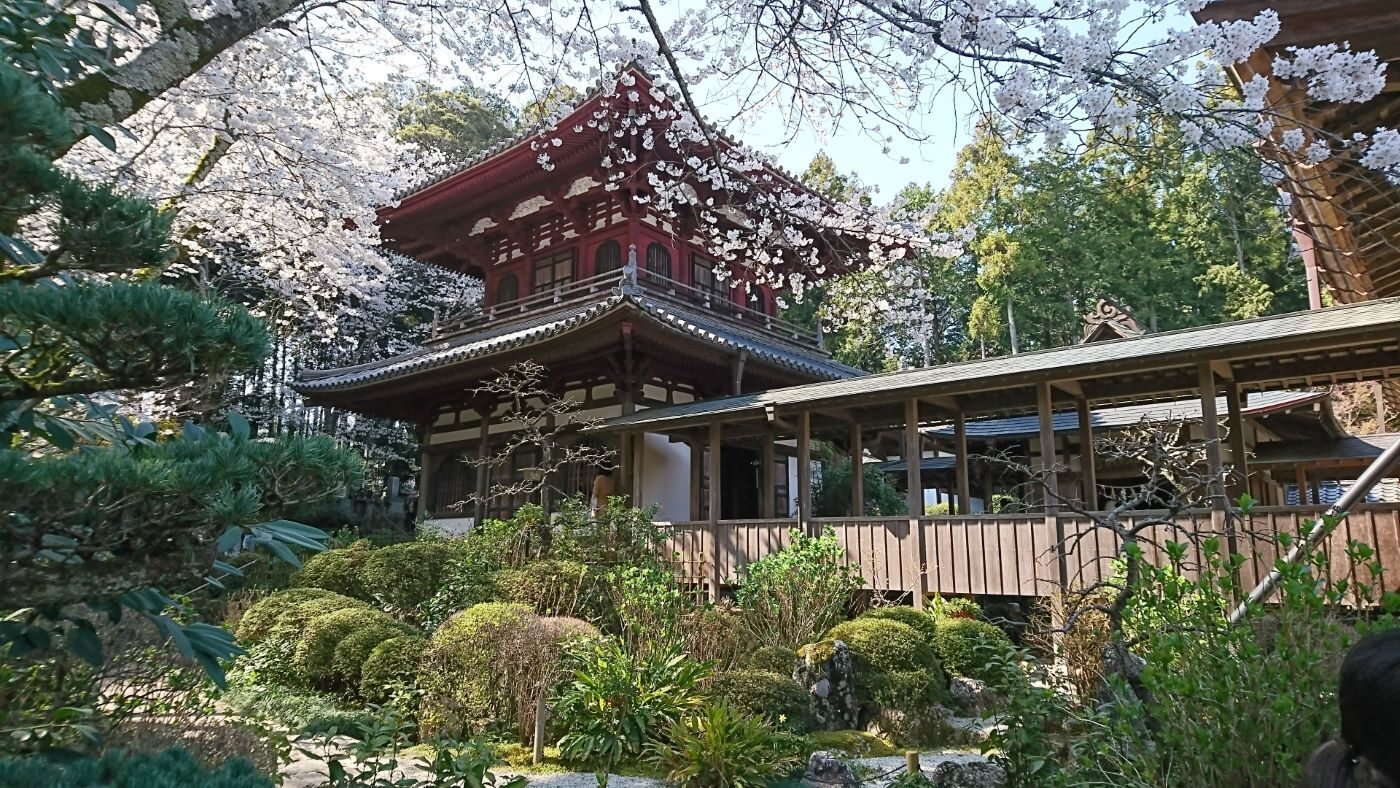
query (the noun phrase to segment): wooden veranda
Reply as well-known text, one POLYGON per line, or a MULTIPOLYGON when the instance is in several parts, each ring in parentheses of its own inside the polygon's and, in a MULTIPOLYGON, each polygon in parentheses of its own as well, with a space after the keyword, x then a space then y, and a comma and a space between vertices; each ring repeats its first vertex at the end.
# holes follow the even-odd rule
MULTIPOLYGON (((1269 570, 1277 553, 1276 534, 1294 533, 1322 511, 1321 505, 1259 505, 1242 518, 1228 504, 1247 490, 1266 503, 1263 488, 1292 482, 1250 462, 1256 447, 1241 418, 1243 400, 1249 393, 1388 379, 1400 372, 1400 298, 929 368, 802 386, 642 411, 606 422, 600 429, 628 435, 635 446, 646 432, 689 443, 707 467, 692 467, 691 519, 669 524, 681 575, 717 590, 741 574, 745 565, 787 544, 791 530, 810 533, 832 528, 872 590, 912 593, 918 606, 929 593, 1041 596, 1057 587, 1091 582, 1104 574, 1117 547, 1104 532, 1078 540, 1091 523, 1070 510, 1093 511, 1099 507, 1093 408, 1199 397, 1199 433, 1211 475, 1225 480, 1204 510, 1179 514, 1175 526, 1200 534, 1234 538, 1247 563, 1241 581, 1248 584, 1269 570), (1044 485, 1060 494, 1035 500, 1020 514, 972 512, 967 425, 973 419, 1029 414, 1038 418, 1038 435, 1023 446, 1044 485), (854 458, 905 458, 907 515, 892 517, 817 517, 812 507, 812 443, 825 438, 854 458), (780 444, 793 452, 797 468, 795 517, 776 517, 772 495, 759 495, 758 519, 723 520, 721 494, 721 468, 719 446, 755 445, 762 454, 759 488, 773 489, 773 454, 780 444), (925 517, 921 460, 929 455, 930 431, 951 427, 956 484, 951 515, 925 517), (1078 450, 1068 454, 1054 427, 1056 411, 1078 414, 1078 450)), ((1326 545, 1337 572, 1342 571, 1347 540, 1357 538, 1375 548, 1382 565, 1400 567, 1400 505, 1376 504, 1359 507, 1326 545)), ((640 462, 624 465, 622 485, 643 506, 640 462)), ((865 512, 862 474, 852 474, 851 511, 865 512)), ((1385 590, 1400 590, 1400 579, 1386 575, 1385 590)))

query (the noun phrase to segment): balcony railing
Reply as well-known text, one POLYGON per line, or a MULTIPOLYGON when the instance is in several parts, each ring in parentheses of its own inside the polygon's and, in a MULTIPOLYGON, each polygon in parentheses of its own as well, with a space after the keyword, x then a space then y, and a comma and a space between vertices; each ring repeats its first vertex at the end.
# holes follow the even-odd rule
POLYGON ((635 292, 651 299, 703 310, 732 324, 762 331, 791 342, 814 348, 823 347, 821 334, 730 300, 719 293, 699 288, 640 269, 636 270, 634 281, 628 268, 624 268, 567 283, 558 287, 463 315, 434 320, 429 341, 442 341, 492 325, 513 322, 567 305, 589 301, 606 292, 635 292))

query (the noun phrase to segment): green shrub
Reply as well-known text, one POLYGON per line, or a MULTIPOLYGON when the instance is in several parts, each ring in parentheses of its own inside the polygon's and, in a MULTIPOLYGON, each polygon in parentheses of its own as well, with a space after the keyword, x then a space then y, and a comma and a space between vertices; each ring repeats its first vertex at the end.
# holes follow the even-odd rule
POLYGON ((560 616, 584 619, 598 624, 612 619, 610 598, 602 579, 587 566, 579 562, 562 560, 536 560, 516 569, 501 570, 494 575, 493 584, 502 600, 532 607, 540 616, 560 616))
POLYGON ((639 757, 644 749, 702 703, 696 684, 708 674, 708 665, 693 661, 678 651, 632 654, 612 639, 584 643, 570 650, 568 662, 574 677, 562 686, 552 705, 561 728, 567 732, 559 742, 562 755, 568 760, 607 769, 639 757))
POLYGON ((987 655, 978 653, 979 648, 995 649, 996 653, 1003 654, 1014 651, 1014 646, 1007 635, 1000 628, 984 621, 966 618, 954 618, 943 621, 939 626, 935 641, 938 655, 947 671, 955 675, 984 680, 990 678, 986 667, 987 655))
POLYGON ((435 630, 455 613, 477 604, 500 600, 500 594, 495 584, 495 572, 501 567, 481 555, 484 551, 479 540, 474 540, 475 530, 463 540, 464 544, 459 548, 463 554, 449 563, 440 580, 437 590, 417 608, 415 617, 419 626, 429 631, 435 630))
POLYGON ((698 661, 713 663, 716 669, 725 670, 738 666, 752 648, 741 617, 730 608, 722 607, 707 607, 686 615, 679 623, 685 652, 698 661))
POLYGON ((811 751, 824 750, 849 758, 878 757, 896 755, 900 752, 892 743, 874 734, 856 730, 845 730, 841 731, 817 731, 806 735, 811 751))
POLYGON ((358 694, 361 686, 363 665, 371 653, 384 641, 412 633, 403 625, 387 617, 367 623, 362 628, 349 633, 336 646, 331 660, 335 686, 354 694, 358 694))
POLYGON ((295 586, 325 589, 342 595, 365 600, 371 599, 361 582, 360 570, 374 549, 368 540, 360 539, 343 548, 328 550, 310 557, 293 579, 295 586))
POLYGON ((387 703, 400 690, 416 687, 422 656, 427 644, 426 640, 416 635, 403 635, 387 639, 375 646, 361 665, 360 696, 369 703, 387 703))
POLYGON ((335 659, 338 646, 353 633, 369 630, 391 630, 395 623, 392 618, 380 611, 365 607, 354 607, 337 610, 311 619, 305 625, 294 654, 294 666, 307 686, 323 689, 337 689, 335 659))
POLYGON ((916 712, 945 699, 947 682, 936 653, 924 640, 920 632, 909 625, 887 619, 865 617, 839 624, 827 633, 827 640, 842 640, 850 649, 856 670, 855 681, 857 691, 867 703, 877 708, 910 712, 916 712))
POLYGON ((683 622, 696 605, 695 597, 680 587, 671 568, 653 562, 639 566, 626 566, 610 571, 606 576, 606 584, 611 593, 611 601, 619 628, 628 648, 633 651, 666 650, 684 641, 683 622))
POLYGON ((426 735, 445 735, 462 738, 499 725, 506 705, 502 696, 499 657, 511 635, 536 617, 531 609, 520 604, 491 602, 476 605, 455 615, 433 633, 423 654, 418 683, 423 693, 420 711, 420 725, 426 735))
POLYGON ((416 541, 392 545, 373 551, 360 568, 359 579, 366 594, 395 616, 416 623, 420 605, 437 592, 451 562, 458 553, 458 548, 448 541, 416 541))
POLYGON ((208 788, 272 788, 274 782, 259 773, 244 759, 230 760, 216 769, 207 769, 185 749, 176 747, 157 753, 126 752, 119 750, 108 751, 99 758, 83 757, 48 758, 41 756, 0 759, 0 784, 9 788, 158 788, 181 786, 208 788))
POLYGON ((752 669, 772 672, 781 675, 791 677, 799 660, 799 656, 795 650, 781 646, 764 646, 752 652, 745 661, 745 666, 752 669))
POLYGON ((811 695, 805 687, 790 676, 761 670, 736 670, 716 674, 706 688, 706 694, 712 699, 751 716, 766 718, 779 727, 798 732, 808 730, 812 724, 811 695))
POLYGON ((279 617, 291 606, 314 599, 331 598, 341 596, 332 592, 317 588, 291 588, 269 594, 256 601, 243 614, 239 622, 236 633, 239 640, 246 644, 256 643, 269 633, 279 617))
POLYGON ((985 620, 985 615, 981 607, 973 600, 961 597, 944 597, 938 596, 933 599, 932 604, 933 615, 937 618, 969 618, 979 620, 985 620))
POLYGON ((847 565, 845 551, 829 529, 820 537, 810 537, 795 529, 791 533, 792 543, 784 549, 766 556, 748 566, 737 595, 738 603, 744 611, 743 622, 756 645, 779 645, 795 648, 813 640, 822 632, 845 617, 853 594, 863 583, 857 568, 847 565))
POLYGON ((888 606, 873 609, 863 614, 861 618, 869 618, 890 620, 905 624, 915 629, 929 646, 933 648, 938 626, 934 617, 911 607, 899 606, 888 606))
POLYGON ((664 740, 651 742, 647 747, 648 760, 665 772, 667 784, 681 788, 758 788, 797 771, 801 763, 796 744, 791 738, 784 736, 763 719, 746 715, 743 711, 720 703, 706 704, 698 715, 689 715, 670 724, 664 740))

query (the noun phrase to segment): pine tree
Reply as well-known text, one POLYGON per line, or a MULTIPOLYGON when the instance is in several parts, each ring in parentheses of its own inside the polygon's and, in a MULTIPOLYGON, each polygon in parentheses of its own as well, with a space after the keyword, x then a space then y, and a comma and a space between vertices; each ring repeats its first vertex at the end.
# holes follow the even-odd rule
POLYGON ((238 573, 220 554, 250 541, 295 564, 294 548, 322 550, 325 533, 284 519, 304 507, 339 495, 358 473, 358 461, 323 438, 252 439, 249 423, 233 412, 217 428, 189 423, 166 434, 121 414, 120 405, 143 393, 190 388, 209 394, 233 373, 261 362, 269 347, 266 328, 240 307, 160 284, 159 273, 172 257, 169 216, 148 203, 126 197, 108 185, 85 183, 58 170, 53 161, 71 142, 73 133, 56 97, 55 83, 101 60, 62 13, 30 14, 6 4, 0 68, 0 468, 0 610, 15 612, 0 620, 0 644, 13 659, 45 649, 58 637, 81 658, 100 663, 103 651, 88 610, 116 618, 124 608, 149 617, 187 657, 196 659, 218 680, 218 660, 238 652, 230 634, 217 626, 187 622, 165 589, 183 590, 209 576, 238 573))

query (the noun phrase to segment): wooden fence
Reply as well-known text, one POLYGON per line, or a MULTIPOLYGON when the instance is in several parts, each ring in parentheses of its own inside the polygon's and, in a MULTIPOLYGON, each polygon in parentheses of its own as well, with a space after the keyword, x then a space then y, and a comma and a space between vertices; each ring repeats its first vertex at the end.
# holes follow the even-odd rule
MULTIPOLYGON (((871 590, 934 593, 950 595, 1045 596, 1060 587, 1087 585, 1109 574, 1119 544, 1114 534, 1094 527, 1088 518, 1072 515, 1008 514, 920 518, 913 529, 909 518, 824 518, 808 525, 813 532, 830 527, 845 550, 848 563, 857 567, 871 590)), ((1190 545, 1185 562, 1188 571, 1201 562, 1198 541, 1186 536, 1218 536, 1224 549, 1232 526, 1238 551, 1246 557, 1240 582, 1251 587, 1270 570, 1279 555, 1277 534, 1298 535, 1323 507, 1256 507, 1245 517, 1226 518, 1223 512, 1195 511, 1180 514, 1171 525, 1156 525, 1143 533, 1145 553, 1156 564, 1167 560, 1161 545, 1170 540, 1190 545)), ((717 587, 736 582, 747 565, 788 545, 799 521, 788 519, 669 523, 670 537, 663 549, 675 556, 678 574, 685 580, 717 587)), ((1323 545, 1333 579, 1348 576, 1357 569, 1348 564, 1346 546, 1352 539, 1369 545, 1386 569, 1380 591, 1400 591, 1400 505, 1378 504, 1357 507, 1323 545)), ((1134 517, 1161 517, 1160 513, 1142 512, 1134 517)))

